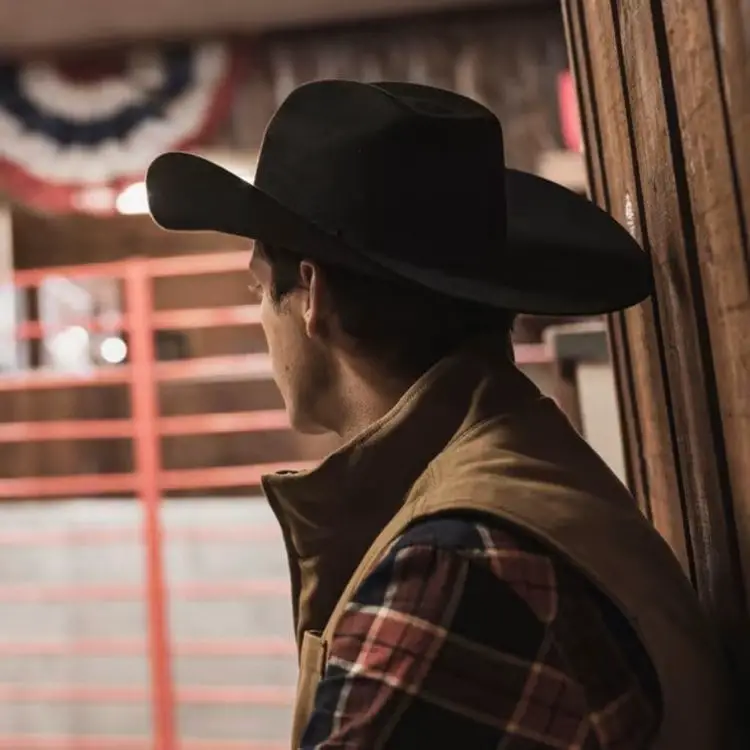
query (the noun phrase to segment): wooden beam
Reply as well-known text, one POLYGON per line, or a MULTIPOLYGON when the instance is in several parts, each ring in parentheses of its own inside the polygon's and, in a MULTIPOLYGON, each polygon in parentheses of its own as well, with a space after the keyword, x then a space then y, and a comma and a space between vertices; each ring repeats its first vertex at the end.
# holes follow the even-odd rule
POLYGON ((750 40, 737 3, 730 0, 563 0, 570 54, 580 100, 589 179, 593 199, 612 214, 640 240, 653 259, 657 289, 653 300, 610 320, 610 334, 625 433, 629 481, 641 505, 676 552, 710 614, 721 627, 737 656, 747 648, 750 583, 750 250, 746 225, 750 210, 750 64, 750 40))
POLYGON ((550 5, 552 0, 367 0, 213 0, 127 0, 0 0, 0 55, 24 54, 34 50, 57 49, 138 41, 204 37, 212 35, 236 35, 255 34, 270 30, 325 24, 361 21, 454 10, 468 10, 517 5, 527 7, 532 4, 550 5))

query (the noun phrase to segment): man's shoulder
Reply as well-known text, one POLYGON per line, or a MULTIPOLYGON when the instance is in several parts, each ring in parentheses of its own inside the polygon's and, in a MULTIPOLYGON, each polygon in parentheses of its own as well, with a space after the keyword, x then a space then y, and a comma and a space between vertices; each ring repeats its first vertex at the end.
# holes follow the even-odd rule
POLYGON ((546 557, 551 554, 550 550, 521 529, 489 513, 462 510, 443 512, 417 519, 396 539, 391 549, 391 553, 413 546, 428 546, 448 551, 480 557, 494 554, 498 550, 515 551, 546 557))
MULTIPOLYGON (((624 619, 579 572, 572 568, 558 553, 504 520, 483 514, 452 511, 418 519, 404 531, 356 591, 330 643, 326 704, 337 707, 345 694, 347 705, 381 705, 389 699, 398 706, 400 732, 413 738, 432 731, 437 720, 462 725, 464 737, 472 732, 486 738, 494 726, 493 746, 499 746, 504 735, 541 738, 538 747, 571 747, 580 740, 578 728, 607 717, 598 734, 602 745, 615 746, 620 727, 633 728, 633 739, 622 747, 642 747, 658 725, 660 694, 655 672, 633 631, 624 619), (571 724, 550 723, 550 716, 567 716, 571 724), (450 705, 453 710, 443 713, 436 707, 450 705), (404 693, 421 700, 406 700, 404 693)), ((355 711, 353 725, 363 725, 355 711)))
POLYGON ((592 692, 589 697, 599 705, 638 683, 655 705, 661 700, 658 682, 651 662, 634 630, 619 609, 580 571, 555 550, 509 522, 485 513, 457 511, 418 519, 399 537, 391 548, 389 555, 403 554, 407 550, 427 547, 470 559, 482 586, 473 589, 479 596, 462 598, 462 604, 473 615, 486 614, 493 601, 500 602, 507 613, 522 607, 552 636, 559 657, 575 664, 578 680, 592 692), (610 664, 607 680, 602 680, 598 663, 610 664))
MULTIPOLYGON (((389 551, 389 556, 404 555, 410 549, 428 548, 443 555, 456 555, 471 563, 472 588, 482 600, 485 596, 502 598, 506 607, 527 607, 541 623, 550 623, 558 610, 559 589, 555 565, 557 556, 525 532, 498 518, 485 513, 461 511, 450 511, 416 520, 396 541, 389 551)), ((462 606, 484 608, 489 602, 465 597, 462 606)))

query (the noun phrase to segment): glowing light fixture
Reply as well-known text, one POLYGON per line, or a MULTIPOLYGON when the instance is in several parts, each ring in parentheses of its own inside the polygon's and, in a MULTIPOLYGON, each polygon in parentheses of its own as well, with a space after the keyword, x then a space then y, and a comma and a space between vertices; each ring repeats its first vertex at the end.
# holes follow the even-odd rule
MULTIPOLYGON (((146 186, 144 182, 136 182, 123 189, 115 199, 115 208, 118 213, 124 215, 139 215, 148 213, 148 203, 146 186)), ((239 177, 250 182, 255 176, 255 165, 237 164, 230 157, 224 158, 210 154, 204 155, 239 177)))
POLYGON ((120 337, 108 337, 101 342, 100 349, 100 354, 103 360, 110 364, 121 364, 126 358, 128 349, 126 344, 120 337))
POLYGON ((115 206, 118 213, 125 215, 131 215, 144 214, 148 212, 148 206, 146 186, 144 182, 139 182, 130 185, 121 192, 115 200, 115 206))

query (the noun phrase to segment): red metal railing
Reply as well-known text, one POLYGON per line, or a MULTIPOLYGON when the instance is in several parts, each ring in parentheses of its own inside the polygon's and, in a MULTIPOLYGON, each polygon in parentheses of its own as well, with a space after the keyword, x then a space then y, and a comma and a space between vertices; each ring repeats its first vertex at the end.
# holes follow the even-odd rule
MULTIPOLYGON (((160 383, 217 379, 265 379, 271 375, 266 354, 236 355, 157 363, 154 350, 154 331, 258 324, 258 312, 255 306, 169 310, 154 310, 153 281, 158 277, 240 272, 246 268, 247 254, 233 252, 158 259, 136 258, 121 262, 17 272, 14 279, 17 287, 34 287, 50 276, 78 279, 101 277, 122 279, 126 311, 114 321, 117 329, 128 333, 130 363, 93 370, 84 377, 39 371, 0 379, 0 392, 125 384, 130 386, 132 418, 126 419, 0 423, 0 444, 14 442, 130 438, 134 444, 135 468, 134 473, 0 479, 0 499, 75 497, 119 493, 139 498, 143 519, 142 528, 91 529, 72 531, 0 531, 0 544, 7 546, 50 546, 72 544, 107 544, 141 538, 145 553, 145 580, 143 585, 0 585, 0 607, 22 602, 146 601, 148 617, 148 639, 81 639, 68 642, 33 641, 0 645, 0 656, 100 655, 104 656, 147 655, 150 667, 150 689, 118 686, 16 685, 0 684, 0 705, 34 702, 56 703, 125 704, 151 702, 153 719, 152 738, 0 736, 0 750, 280 750, 281 745, 266 742, 205 740, 176 737, 175 703, 195 704, 288 705, 294 699, 291 687, 175 687, 172 680, 171 654, 196 656, 292 656, 293 642, 279 638, 170 642, 167 619, 167 593, 162 556, 164 535, 159 513, 162 493, 169 490, 198 490, 257 485, 262 474, 291 467, 289 463, 168 470, 161 463, 161 437, 169 436, 277 430, 288 428, 286 414, 279 410, 174 416, 160 415, 157 390, 160 383)), ((203 600, 286 596, 289 588, 286 580, 258 580, 219 583, 191 582, 170 585, 169 598, 203 600)), ((205 527, 170 530, 170 538, 239 542, 278 539, 278 530, 267 527, 205 527)), ((543 346, 517 346, 517 360, 522 364, 549 363, 549 353, 543 346)), ((36 339, 48 332, 38 322, 27 322, 18 328, 19 339, 36 339)), ((89 331, 112 330, 113 319, 74 321, 89 331)))
MULTIPOLYGON (((220 356, 175 362, 156 362, 154 354, 154 334, 157 330, 257 324, 257 306, 155 311, 153 301, 153 280, 158 277, 243 271, 248 261, 244 253, 219 253, 210 255, 160 259, 137 258, 122 262, 18 272, 14 280, 18 287, 36 286, 50 276, 81 279, 117 277, 123 281, 126 312, 116 318, 67 321, 93 331, 118 329, 128 334, 130 364, 93 370, 84 377, 42 371, 0 379, 0 392, 125 384, 130 386, 132 415, 131 419, 8 423, 0 424, 0 442, 129 438, 134 442, 135 473, 0 479, 0 498, 42 498, 120 493, 139 497, 144 519, 142 529, 91 530, 66 534, 38 531, 0 533, 4 544, 107 543, 141 536, 146 556, 145 585, 0 585, 0 603, 9 606, 19 602, 147 601, 148 637, 146 641, 89 640, 70 643, 18 643, 0 645, 0 655, 98 654, 102 655, 147 654, 151 671, 150 692, 139 688, 100 685, 92 687, 0 685, 0 705, 32 702, 133 703, 152 702, 153 738, 119 738, 0 737, 0 749, 83 749, 224 750, 247 749, 270 750, 273 744, 200 741, 176 738, 174 703, 288 705, 293 691, 285 688, 243 688, 173 687, 170 651, 187 655, 290 655, 293 643, 267 639, 221 642, 170 643, 166 618, 167 598, 162 559, 163 532, 159 516, 160 496, 166 490, 215 488, 257 485, 262 474, 279 469, 279 464, 166 471, 160 461, 160 440, 165 436, 287 429, 286 413, 277 410, 201 415, 161 416, 156 393, 159 383, 235 377, 260 380, 271 375, 266 354, 220 356)), ((169 595, 175 599, 220 599, 287 595, 287 581, 271 581, 181 583, 170 587, 169 595)), ((193 539, 256 540, 269 529, 193 529, 193 539)), ((19 326, 18 338, 38 338, 51 330, 34 321, 19 326)))

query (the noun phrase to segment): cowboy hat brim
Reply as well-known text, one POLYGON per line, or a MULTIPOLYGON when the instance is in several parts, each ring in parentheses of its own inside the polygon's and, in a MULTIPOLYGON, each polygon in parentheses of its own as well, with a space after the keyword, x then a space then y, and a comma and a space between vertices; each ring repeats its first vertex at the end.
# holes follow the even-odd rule
POLYGON ((452 297, 520 313, 544 315, 590 315, 610 313, 631 307, 647 298, 654 289, 650 259, 625 228, 589 200, 536 175, 512 169, 506 169, 507 231, 506 247, 497 249, 504 254, 502 278, 460 277, 347 246, 336 237, 294 212, 248 181, 207 160, 192 154, 173 152, 158 157, 149 168, 146 181, 150 212, 156 222, 165 229, 187 231, 215 231, 244 237, 297 252, 319 262, 337 264, 370 275, 399 277, 452 297))

